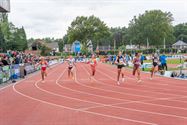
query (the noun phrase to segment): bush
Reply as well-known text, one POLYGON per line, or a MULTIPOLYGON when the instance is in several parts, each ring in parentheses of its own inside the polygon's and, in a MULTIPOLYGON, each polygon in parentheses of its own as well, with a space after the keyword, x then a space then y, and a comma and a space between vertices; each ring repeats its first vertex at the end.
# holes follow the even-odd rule
POLYGON ((51 51, 51 49, 45 46, 42 46, 41 49, 41 55, 44 56, 49 56, 51 51))

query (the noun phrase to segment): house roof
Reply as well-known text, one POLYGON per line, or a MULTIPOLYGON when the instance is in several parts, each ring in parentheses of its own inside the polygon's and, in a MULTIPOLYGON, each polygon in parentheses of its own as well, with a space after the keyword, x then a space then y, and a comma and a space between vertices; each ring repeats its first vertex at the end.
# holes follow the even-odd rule
POLYGON ((59 48, 59 46, 57 42, 52 42, 54 43, 46 43, 48 47, 53 48, 51 49, 55 48, 59 48))
POLYGON ((32 47, 34 44, 34 46, 38 44, 38 43, 44 45, 49 48, 54 49, 55 48, 59 48, 58 42, 56 42, 48 43, 43 40, 38 39, 36 40, 34 41, 36 42, 28 43, 28 47, 32 47))
POLYGON ((175 46, 187 46, 187 43, 184 42, 180 40, 178 41, 174 44, 172 45, 175 46))

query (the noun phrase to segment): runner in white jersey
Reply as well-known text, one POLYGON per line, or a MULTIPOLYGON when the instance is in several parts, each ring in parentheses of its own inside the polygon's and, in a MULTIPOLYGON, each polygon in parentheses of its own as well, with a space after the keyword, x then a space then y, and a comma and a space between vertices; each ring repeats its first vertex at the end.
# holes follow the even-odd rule
POLYGON ((75 65, 75 59, 71 56, 70 56, 67 61, 68 61, 68 78, 70 78, 74 79, 74 72, 73 74, 75 65))

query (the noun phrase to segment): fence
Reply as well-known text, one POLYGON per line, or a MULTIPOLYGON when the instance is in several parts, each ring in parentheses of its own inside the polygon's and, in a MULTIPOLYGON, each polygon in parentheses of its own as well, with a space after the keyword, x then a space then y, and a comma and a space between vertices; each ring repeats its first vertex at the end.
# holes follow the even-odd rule
MULTIPOLYGON (((17 65, 13 65, 0 67, 0 84, 3 83, 4 83, 10 80, 15 79, 23 78, 26 74, 30 74, 39 70, 40 70, 40 67, 35 67, 34 65, 30 64, 15 64, 17 65)), ((58 63, 60 61, 56 60, 51 60, 53 61, 49 61, 49 64, 50 66, 58 63)))

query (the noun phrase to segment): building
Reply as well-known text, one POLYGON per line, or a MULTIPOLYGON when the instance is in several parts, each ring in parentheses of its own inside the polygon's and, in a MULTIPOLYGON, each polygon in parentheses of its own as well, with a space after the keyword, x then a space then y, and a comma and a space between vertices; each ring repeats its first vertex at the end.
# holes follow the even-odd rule
POLYGON ((81 49, 81 45, 79 41, 76 40, 72 45, 71 50, 73 51, 71 52, 80 53, 81 49))
POLYGON ((10 12, 10 0, 0 0, 0 12, 10 12))
POLYGON ((65 44, 64 47, 64 52, 69 52, 80 53, 81 51, 81 43, 80 42, 76 40, 76 41, 72 43, 74 44, 65 44))
POLYGON ((38 50, 42 47, 40 46, 45 46, 53 51, 58 52, 59 52, 59 46, 57 42, 53 42, 49 43, 43 40, 39 39, 36 40, 32 43, 28 43, 28 46, 29 50, 37 51, 38 50))
POLYGON ((180 40, 178 41, 174 44, 173 43, 172 48, 183 50, 183 49, 187 49, 187 43, 184 42, 180 40))
POLYGON ((57 42, 52 42, 54 43, 46 43, 47 46, 51 49, 56 52, 59 52, 59 46, 57 42))

